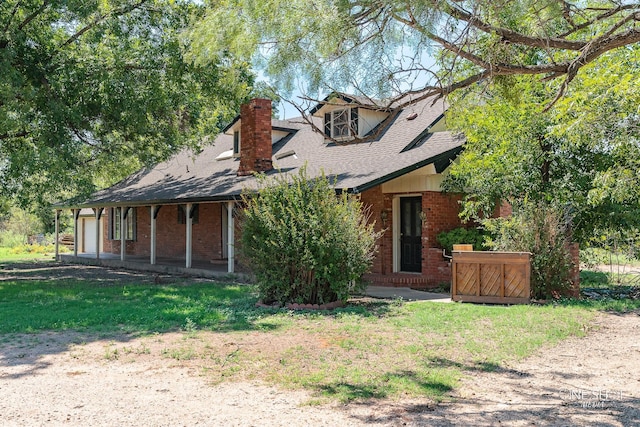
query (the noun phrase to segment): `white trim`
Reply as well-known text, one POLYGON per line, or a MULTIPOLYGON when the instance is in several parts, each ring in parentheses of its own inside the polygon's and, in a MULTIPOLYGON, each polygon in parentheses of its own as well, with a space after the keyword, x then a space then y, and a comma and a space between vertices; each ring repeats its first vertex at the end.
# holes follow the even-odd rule
POLYGON ((228 273, 234 273, 235 265, 235 261, 234 242, 235 238, 234 233, 234 227, 235 227, 233 214, 234 208, 234 202, 230 200, 227 204, 227 221, 228 253, 228 273))
POLYGON ((400 207, 400 198, 417 197, 422 197, 423 193, 408 193, 406 194, 398 194, 393 196, 392 203, 392 238, 393 268, 393 272, 397 273, 401 272, 401 251, 400 244, 401 240, 400 219, 401 212, 400 207))
POLYGON ((186 263, 185 268, 191 268, 192 264, 192 214, 193 204, 187 202, 185 211, 186 221, 186 263))
POLYGON ((79 209, 72 209, 72 210, 74 225, 73 231, 74 235, 74 257, 78 256, 78 246, 79 241, 78 237, 79 235, 78 216, 77 212, 79 212, 79 209))
POLYGON ((228 218, 227 205, 224 203, 220 203, 221 209, 221 258, 226 260, 228 257, 228 218))
POLYGON ((151 205, 150 210, 150 235, 151 233, 150 240, 150 264, 152 265, 156 264, 157 254, 157 223, 156 214, 158 207, 157 205, 151 205))
POLYGON ((59 222, 59 218, 61 211, 56 209, 55 214, 55 246, 54 244, 55 250, 55 259, 56 261, 60 261, 59 252, 59 222))
POLYGON ((126 255, 126 236, 127 232, 126 221, 126 214, 127 212, 126 207, 120 207, 120 234, 121 250, 120 255, 121 261, 125 261, 126 255))
POLYGON ((393 272, 396 273, 400 271, 400 196, 394 196, 392 200, 392 236, 393 268, 393 272))
POLYGON ((233 134, 232 132, 233 138, 232 157, 235 158, 240 158, 241 154, 241 142, 242 144, 241 136, 241 132, 239 128, 238 130, 234 130, 233 134), (236 133, 237 135, 237 147, 236 144, 236 133))

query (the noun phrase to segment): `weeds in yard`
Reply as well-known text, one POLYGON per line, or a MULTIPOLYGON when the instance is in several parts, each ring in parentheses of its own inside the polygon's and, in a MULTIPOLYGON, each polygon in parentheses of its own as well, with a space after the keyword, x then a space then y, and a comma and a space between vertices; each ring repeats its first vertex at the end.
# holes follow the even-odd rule
POLYGON ((188 360, 197 359, 198 355, 195 350, 191 347, 181 347, 177 348, 168 348, 164 349, 161 353, 163 356, 171 358, 177 360, 188 360))
POLYGON ((60 278, 44 279, 40 272, 38 278, 13 278, 0 283, 0 311, 5 319, 0 325, 1 342, 17 334, 56 330, 82 331, 82 340, 126 335, 127 339, 142 336, 141 341, 117 347, 114 340, 104 347, 103 359, 113 361, 129 356, 155 354, 178 361, 196 361, 212 382, 242 379, 256 379, 291 388, 307 388, 317 393, 317 399, 348 401, 378 397, 421 396, 443 401, 457 387, 461 378, 476 371, 503 369, 505 362, 525 357, 542 346, 552 344, 572 335, 582 336, 599 306, 564 301, 554 306, 487 306, 471 304, 444 304, 428 302, 383 301, 364 298, 353 300, 345 307, 329 312, 295 312, 287 310, 263 310, 255 308, 256 296, 254 287, 229 283, 179 281, 160 285, 133 281, 60 278))
POLYGON ((141 355, 150 354, 151 352, 150 348, 145 344, 144 343, 140 343, 137 347, 131 346, 125 346, 122 348, 122 352, 127 355, 141 355))
POLYGON ((117 347, 113 348, 113 344, 109 344, 109 345, 105 347, 104 358, 107 360, 111 361, 119 359, 120 355, 119 349, 117 347))

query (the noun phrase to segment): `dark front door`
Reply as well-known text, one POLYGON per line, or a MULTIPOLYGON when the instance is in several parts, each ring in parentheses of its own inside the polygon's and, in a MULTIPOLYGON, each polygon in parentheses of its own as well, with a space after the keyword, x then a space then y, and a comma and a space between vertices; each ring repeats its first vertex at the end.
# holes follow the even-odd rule
POLYGON ((400 199, 401 221, 400 227, 401 237, 401 271, 412 272, 421 272, 422 260, 422 244, 421 237, 422 225, 420 215, 422 208, 422 202, 421 197, 407 197, 400 199))

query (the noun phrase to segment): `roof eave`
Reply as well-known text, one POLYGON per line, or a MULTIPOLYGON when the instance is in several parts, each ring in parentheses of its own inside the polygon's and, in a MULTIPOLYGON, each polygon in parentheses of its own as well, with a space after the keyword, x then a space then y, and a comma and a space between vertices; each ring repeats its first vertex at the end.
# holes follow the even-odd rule
POLYGON ((233 194, 205 197, 194 197, 179 199, 161 199, 137 201, 98 202, 100 201, 93 202, 66 204, 61 203, 52 205, 55 210, 74 209, 92 208, 105 207, 137 207, 155 205, 171 205, 191 203, 222 202, 240 200, 242 196, 238 193, 237 194, 233 194))
POLYGON ((436 165, 436 172, 440 174, 463 149, 463 145, 459 146, 411 165, 398 170, 384 176, 378 178, 359 186, 347 189, 348 192, 352 194, 358 194, 402 176, 408 173, 433 163, 436 165))

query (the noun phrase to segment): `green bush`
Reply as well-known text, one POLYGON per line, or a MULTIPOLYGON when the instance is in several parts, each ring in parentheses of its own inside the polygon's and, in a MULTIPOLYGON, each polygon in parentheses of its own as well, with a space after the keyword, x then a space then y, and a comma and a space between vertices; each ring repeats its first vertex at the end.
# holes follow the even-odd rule
POLYGON ((10 230, 4 230, 0 232, 0 247, 12 248, 26 244, 26 239, 24 235, 10 230))
POLYGON ((440 245, 450 253, 453 249, 453 245, 458 244, 472 244, 475 251, 478 251, 486 249, 485 244, 485 233, 477 228, 468 228, 460 227, 446 232, 442 232, 437 235, 437 240, 440 245))
POLYGON ((488 240, 488 245, 494 250, 521 252, 528 252, 532 253, 531 264, 531 296, 537 299, 556 298, 567 294, 572 285, 571 278, 573 263, 569 247, 571 242, 570 233, 570 225, 563 209, 545 203, 539 202, 524 205, 509 218, 500 218, 484 220, 483 224, 493 237, 488 240))
POLYGON ((375 253, 379 233, 374 232, 372 224, 368 224, 361 202, 345 193, 338 195, 327 177, 309 179, 303 167, 298 175, 273 178, 260 177, 259 196, 245 193, 243 199, 246 206, 241 219, 243 225, 240 253, 247 261, 257 280, 263 302, 321 304, 345 299, 362 288, 361 277, 371 266, 375 253))

